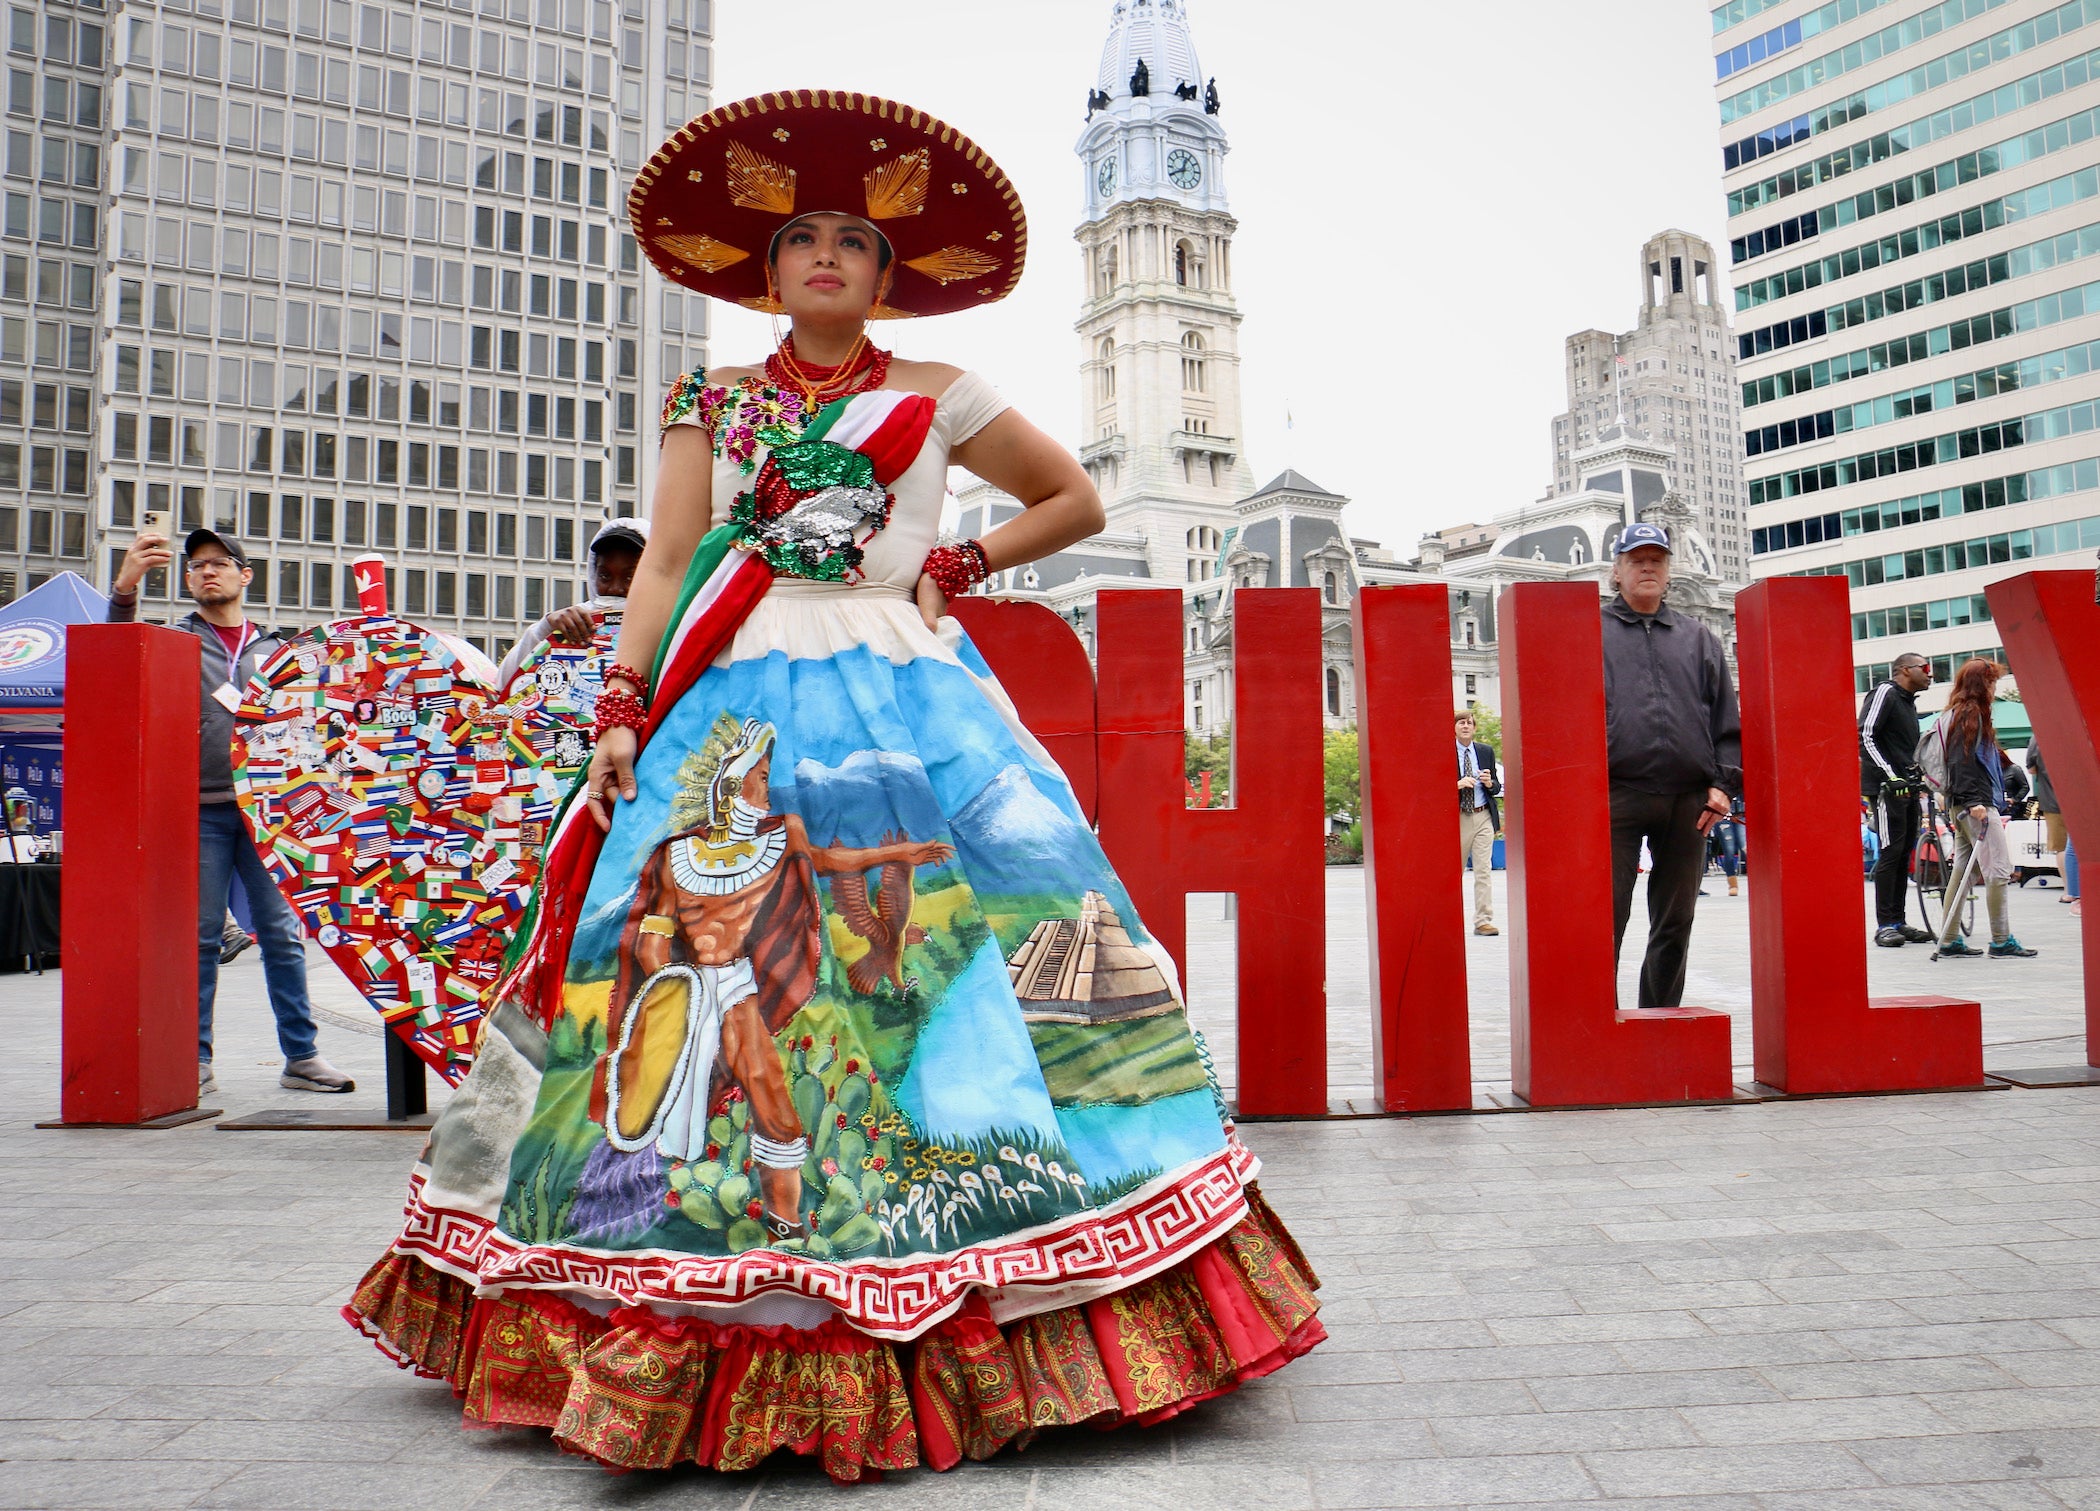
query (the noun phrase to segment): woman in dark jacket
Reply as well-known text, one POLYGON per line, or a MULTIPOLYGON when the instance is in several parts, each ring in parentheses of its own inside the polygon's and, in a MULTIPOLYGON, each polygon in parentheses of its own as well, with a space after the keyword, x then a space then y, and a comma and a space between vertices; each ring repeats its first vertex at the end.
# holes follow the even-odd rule
MULTIPOLYGON (((1977 879, 1969 874, 1989 826, 2000 823, 2006 800, 2007 764, 1997 742, 1991 715, 1992 697, 2003 670, 1990 660, 1975 658, 1964 663, 1955 676, 1947 707, 1942 716, 1947 777, 1944 796, 1952 821, 1951 876, 1973 885, 1977 879)), ((2038 952, 2022 946, 2010 931, 2007 882, 2000 877, 1983 881, 1991 938, 1988 954, 2000 958, 2030 958, 2038 952)), ((1936 958, 1985 954, 1969 945, 1962 921, 1966 888, 1947 896, 1936 958)))

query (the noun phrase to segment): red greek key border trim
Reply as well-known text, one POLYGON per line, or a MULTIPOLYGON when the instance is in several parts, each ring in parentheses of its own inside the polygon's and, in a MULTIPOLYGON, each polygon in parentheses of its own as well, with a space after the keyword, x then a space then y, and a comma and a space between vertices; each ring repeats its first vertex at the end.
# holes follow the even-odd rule
POLYGON ((605 1254, 563 1246, 518 1244, 485 1218, 425 1204, 423 1172, 412 1176, 403 1232, 393 1247, 488 1287, 567 1289, 631 1304, 732 1305, 783 1291, 834 1304, 849 1323, 874 1336, 908 1340, 954 1310, 971 1290, 1135 1282, 1181 1261, 1220 1237, 1247 1214, 1242 1188, 1259 1170, 1257 1159, 1233 1138, 1224 1149, 1102 1211, 1084 1213, 1063 1223, 947 1254, 835 1263, 764 1249, 721 1258, 653 1252, 605 1254))

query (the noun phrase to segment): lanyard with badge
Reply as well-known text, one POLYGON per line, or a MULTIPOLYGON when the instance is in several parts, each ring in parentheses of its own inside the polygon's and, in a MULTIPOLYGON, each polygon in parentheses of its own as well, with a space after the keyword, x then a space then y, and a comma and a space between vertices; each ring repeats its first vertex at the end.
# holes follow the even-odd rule
POLYGON ((237 644, 231 648, 229 658, 229 678, 210 693, 211 698, 231 713, 238 711, 241 699, 241 694, 233 678, 237 677, 242 656, 260 633, 252 622, 244 621, 237 644))

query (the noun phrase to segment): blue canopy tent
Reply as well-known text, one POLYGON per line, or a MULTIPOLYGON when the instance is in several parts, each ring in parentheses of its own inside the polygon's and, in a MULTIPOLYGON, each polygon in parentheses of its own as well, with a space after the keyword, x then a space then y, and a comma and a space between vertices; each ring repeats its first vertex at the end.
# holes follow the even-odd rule
POLYGON ((77 574, 66 570, 0 610, 0 714, 36 710, 56 713, 63 708, 66 634, 69 625, 106 621, 108 600, 77 574))
POLYGON ((105 621, 108 601, 78 574, 61 572, 25 596, 0 608, 0 787, 23 786, 37 801, 39 829, 62 828, 63 769, 60 728, 65 694, 66 632, 70 625, 105 621))

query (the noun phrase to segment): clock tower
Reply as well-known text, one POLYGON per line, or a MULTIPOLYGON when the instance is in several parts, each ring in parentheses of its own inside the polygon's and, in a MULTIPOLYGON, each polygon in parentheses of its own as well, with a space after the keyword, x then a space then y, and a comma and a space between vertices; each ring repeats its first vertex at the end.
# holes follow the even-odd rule
POLYGON ((1240 317, 1231 292, 1231 240, 1235 227, 1222 182, 1227 145, 1216 82, 1201 73, 1183 0, 1116 0, 1077 155, 1084 169, 1086 214, 1076 233, 1082 252, 1080 455, 1103 498, 1110 532, 1142 539, 1149 577, 1158 583, 1200 583, 1215 575, 1235 502, 1252 492, 1252 476, 1243 455, 1237 336, 1240 317))

